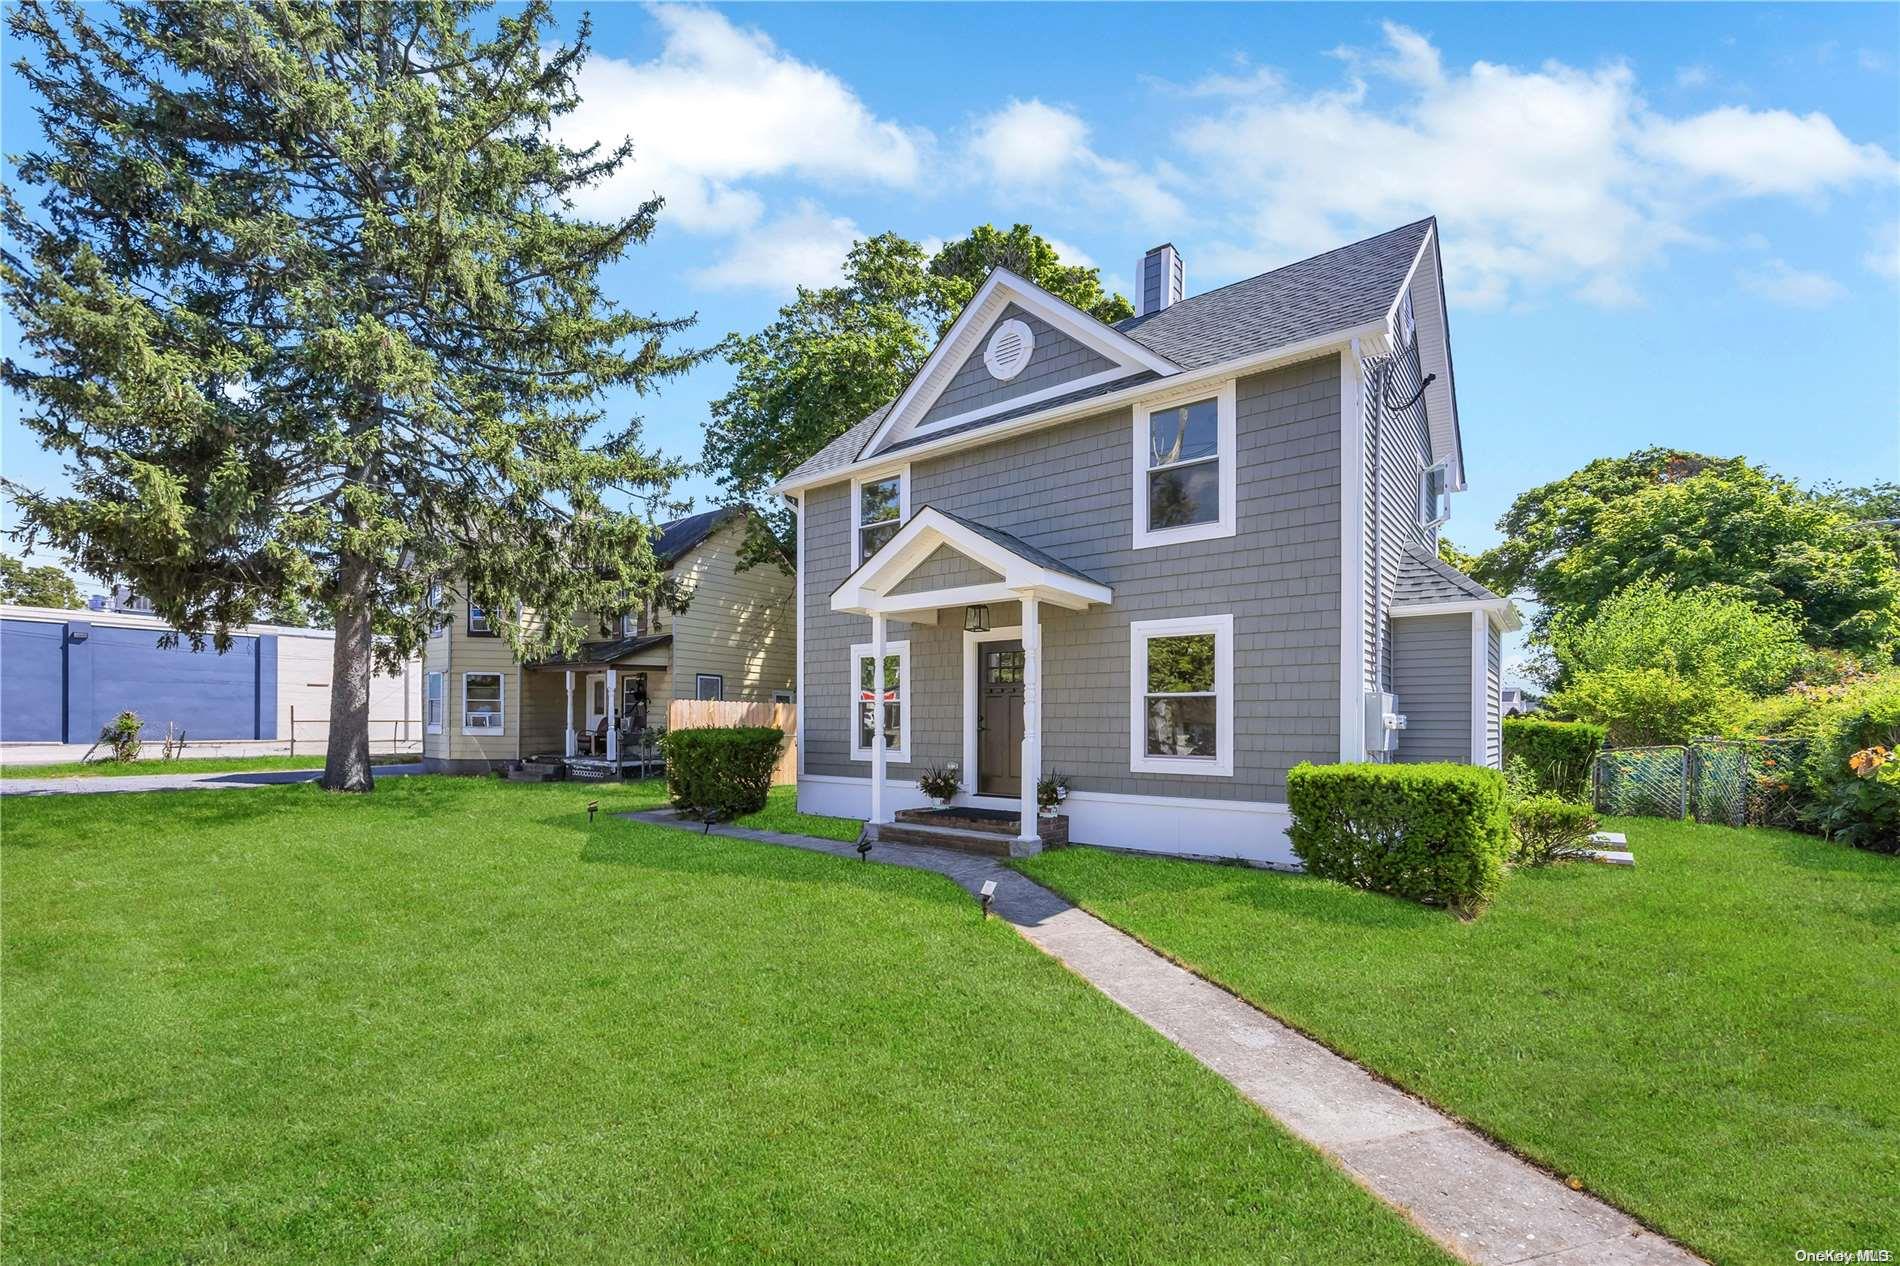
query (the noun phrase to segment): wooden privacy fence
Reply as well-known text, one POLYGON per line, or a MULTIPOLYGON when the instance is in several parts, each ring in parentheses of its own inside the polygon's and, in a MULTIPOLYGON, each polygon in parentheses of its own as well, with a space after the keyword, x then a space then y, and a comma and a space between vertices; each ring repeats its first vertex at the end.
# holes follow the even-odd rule
POLYGON ((670 729, 712 728, 739 726, 767 726, 779 728, 787 737, 772 779, 774 784, 794 784, 797 779, 797 705, 780 703, 754 703, 676 699, 669 705, 668 724, 670 729))

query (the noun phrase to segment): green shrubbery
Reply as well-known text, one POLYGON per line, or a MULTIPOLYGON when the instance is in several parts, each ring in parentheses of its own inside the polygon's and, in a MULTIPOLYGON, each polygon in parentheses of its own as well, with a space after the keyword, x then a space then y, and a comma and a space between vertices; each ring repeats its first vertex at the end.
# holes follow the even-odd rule
POLYGON ((1507 766, 1522 761, 1533 781, 1533 793, 1555 795, 1570 801, 1586 800, 1592 767, 1607 735, 1604 727, 1584 722, 1557 722, 1526 718, 1506 718, 1503 722, 1503 749, 1507 766))
POLYGON ((1288 797, 1294 820, 1289 834, 1295 853, 1310 873, 1368 889, 1442 905, 1466 917, 1476 914, 1496 894, 1512 839, 1503 776, 1498 771, 1457 764, 1378 765, 1374 764, 1300 765, 1288 773, 1288 797))
POLYGON ((726 821, 760 811, 765 807, 773 774, 786 735, 775 727, 713 727, 671 730, 660 739, 660 749, 664 757, 669 800, 681 812, 708 822, 726 821))
POLYGON ((1541 794, 1511 799, 1509 808, 1514 847, 1511 860, 1517 865, 1538 866, 1583 856, 1598 824, 1594 811, 1587 805, 1567 800, 1555 795, 1541 794))

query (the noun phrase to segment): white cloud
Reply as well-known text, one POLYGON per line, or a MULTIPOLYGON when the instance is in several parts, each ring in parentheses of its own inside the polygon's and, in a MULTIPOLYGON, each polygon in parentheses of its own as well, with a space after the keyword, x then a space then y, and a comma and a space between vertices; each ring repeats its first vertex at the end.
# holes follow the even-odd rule
POLYGON ((1813 195, 1866 181, 1900 179, 1900 165, 1878 145, 1852 143, 1827 116, 1816 112, 1801 117, 1785 110, 1755 110, 1729 105, 1681 120, 1646 119, 1637 142, 1643 152, 1688 175, 1718 182, 1743 195, 1813 195))
POLYGON ((1737 281, 1745 289, 1784 306, 1810 308, 1823 307, 1841 298, 1846 292, 1841 284, 1823 273, 1798 269, 1777 258, 1759 267, 1737 271, 1737 281))
POLYGON ((1707 66, 1698 64, 1679 67, 1676 72, 1675 79, 1677 86, 1687 89, 1696 89, 1706 87, 1712 82, 1712 74, 1707 66))
POLYGON ((1874 227, 1870 233, 1872 246, 1862 258, 1862 262, 1871 270, 1889 280, 1900 283, 1900 217, 1874 227))
POLYGON ((1165 172, 1145 172, 1127 162, 1102 156, 1089 145, 1090 127, 1073 111, 1033 99, 1015 100, 974 122, 965 149, 980 174, 1008 196, 1072 204, 1078 202, 1113 207, 1121 214, 1143 225, 1174 227, 1187 215, 1181 201, 1164 186, 1165 172))
POLYGON ((1644 102, 1633 69, 1619 62, 1584 70, 1552 60, 1530 69, 1481 61, 1449 69, 1429 38, 1390 22, 1380 52, 1341 50, 1346 79, 1338 88, 1243 101, 1190 121, 1179 131, 1181 150, 1199 160, 1198 186, 1227 205, 1248 208, 1230 219, 1228 235, 1196 248, 1197 260, 1218 274, 1257 271, 1429 213, 1438 213, 1448 239, 1448 281, 1461 303, 1506 304, 1555 288, 1610 307, 1637 302, 1641 272, 1674 246, 1705 242, 1695 216, 1724 199, 1755 195, 1817 196, 1864 182, 1892 179, 1899 168, 1882 148, 1846 139, 1826 116, 1728 107, 1677 120, 1658 115, 1644 102))
POLYGON ((911 187, 920 177, 928 135, 876 117, 843 81, 780 50, 765 33, 735 26, 718 11, 660 4, 648 9, 664 36, 659 57, 646 63, 594 55, 579 73, 580 107, 556 121, 556 135, 571 145, 601 144, 610 149, 631 135, 635 156, 613 178, 576 198, 582 211, 601 215, 624 213, 657 191, 667 199, 663 221, 695 231, 728 232, 754 224, 765 215, 765 200, 744 182, 784 175, 826 184, 911 187))
POLYGON ((840 280, 842 263, 852 244, 864 235, 851 219, 831 215, 812 202, 800 201, 790 212, 767 220, 743 232, 728 253, 716 263, 693 273, 695 283, 713 289, 757 289, 786 294, 798 286, 818 287, 833 284, 840 280))
POLYGON ((1067 242, 1044 234, 1044 239, 1056 252, 1061 262, 1066 266, 1089 268, 1097 267, 1096 261, 1084 251, 1067 242))

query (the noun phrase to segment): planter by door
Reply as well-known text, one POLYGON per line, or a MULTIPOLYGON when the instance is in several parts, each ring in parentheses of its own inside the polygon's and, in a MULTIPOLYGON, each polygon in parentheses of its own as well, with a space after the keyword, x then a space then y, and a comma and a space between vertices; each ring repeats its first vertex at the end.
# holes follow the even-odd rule
POLYGON ((1023 735, 1024 655, 1021 641, 984 642, 979 648, 977 793, 984 795, 1013 796, 1021 794, 1021 748, 1023 735))

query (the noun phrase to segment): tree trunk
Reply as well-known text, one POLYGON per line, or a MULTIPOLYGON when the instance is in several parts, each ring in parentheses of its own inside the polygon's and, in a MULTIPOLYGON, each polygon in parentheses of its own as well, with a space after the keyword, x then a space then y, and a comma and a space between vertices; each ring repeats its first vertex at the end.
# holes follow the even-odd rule
POLYGON ((370 560, 347 554, 343 560, 336 614, 329 730, 323 786, 331 791, 370 792, 374 783, 370 758, 369 711, 373 656, 370 604, 370 560))

